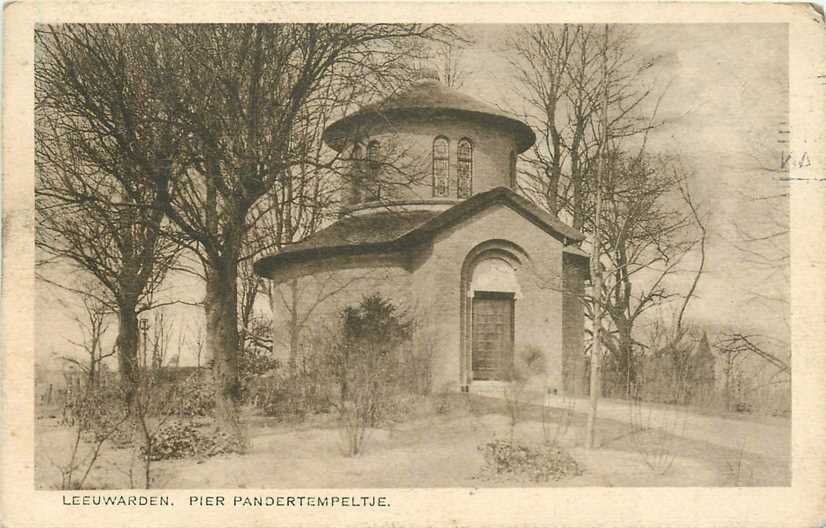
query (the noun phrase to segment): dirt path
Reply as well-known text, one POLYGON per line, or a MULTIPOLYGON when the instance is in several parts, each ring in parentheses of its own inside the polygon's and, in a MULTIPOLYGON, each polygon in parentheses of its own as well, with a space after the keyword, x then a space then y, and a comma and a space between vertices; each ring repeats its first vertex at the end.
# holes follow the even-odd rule
MULTIPOLYGON (((634 406, 623 400, 600 399, 598 405, 598 417, 629 424, 633 422, 642 427, 664 430, 668 433, 689 439, 713 444, 725 448, 782 460, 790 460, 790 420, 781 418, 768 418, 762 422, 745 419, 735 419, 695 412, 689 408, 643 403, 634 406)), ((586 414, 590 405, 589 400, 585 398, 565 399, 559 396, 549 396, 549 404, 557 413, 571 405, 576 414, 586 414)), ((542 406, 543 394, 533 391, 526 391, 521 398, 523 402, 532 406, 542 406)), ((495 389, 478 391, 477 395, 490 398, 503 399, 502 390, 495 389)))
MULTIPOLYGON (((763 421, 730 418, 693 412, 689 409, 673 406, 643 404, 632 408, 627 401, 600 399, 598 408, 597 437, 602 448, 638 451, 633 426, 659 430, 675 455, 704 461, 716 467, 720 473, 717 485, 760 485, 779 486, 788 485, 790 481, 790 419, 768 418, 763 421)), ((576 445, 581 445, 584 440, 584 428, 589 402, 586 398, 564 400, 560 397, 550 397, 547 420, 557 422, 566 408, 573 411, 572 425, 583 438, 578 439, 576 445)), ((541 420, 543 395, 539 393, 524 393, 523 398, 522 420, 541 420)), ((507 412, 501 391, 474 394, 477 400, 484 401, 487 409, 502 413, 507 412)))
MULTIPOLYGON (((693 440, 705 442, 729 449, 740 450, 755 455, 786 460, 790 458, 790 421, 781 419, 773 420, 774 423, 764 423, 696 413, 686 409, 673 406, 657 406, 642 404, 634 408, 627 402, 607 399, 601 399, 598 405, 598 416, 622 422, 631 422, 633 417, 644 426, 664 430, 669 433, 693 440)), ((585 399, 578 399, 573 403, 577 412, 586 413, 590 402, 585 399)), ((554 406, 562 409, 566 403, 556 396, 550 403, 554 406)))

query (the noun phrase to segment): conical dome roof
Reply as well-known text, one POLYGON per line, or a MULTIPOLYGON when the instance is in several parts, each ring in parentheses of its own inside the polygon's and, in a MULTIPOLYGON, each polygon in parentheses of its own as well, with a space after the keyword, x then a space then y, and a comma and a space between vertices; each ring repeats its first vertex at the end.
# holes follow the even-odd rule
POLYGON ((355 128, 363 127, 371 122, 389 121, 406 116, 438 115, 451 115, 469 117, 483 120, 512 132, 515 136, 519 153, 526 150, 535 143, 536 136, 528 125, 516 118, 492 106, 472 98, 433 79, 425 79, 415 83, 408 89, 384 100, 377 104, 370 105, 331 124, 325 131, 323 137, 325 142, 336 150, 341 150, 355 128))

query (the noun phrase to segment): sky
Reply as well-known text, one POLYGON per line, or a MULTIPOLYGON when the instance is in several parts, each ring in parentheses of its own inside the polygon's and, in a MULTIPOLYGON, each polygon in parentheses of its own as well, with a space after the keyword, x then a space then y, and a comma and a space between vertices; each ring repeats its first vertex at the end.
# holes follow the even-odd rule
MULTIPOLYGON (((785 193, 788 183, 776 179, 778 175, 758 168, 763 165, 779 166, 782 145, 776 141, 788 118, 788 54, 786 25, 780 24, 718 24, 646 25, 629 27, 636 35, 634 53, 657 58, 657 66, 643 82, 653 87, 654 97, 664 93, 657 115, 666 123, 648 136, 649 151, 676 154, 695 172, 689 183, 692 193, 708 214, 707 266, 687 316, 695 321, 714 328, 733 326, 788 340, 788 303, 765 299, 788 299, 788 274, 775 266, 768 270, 741 252, 743 232, 761 234, 775 231, 775 219, 783 220, 787 200, 755 201, 750 198, 785 193)), ((469 74, 461 90, 503 108, 519 109, 519 103, 510 84, 509 65, 501 50, 507 39, 519 33, 518 26, 466 26, 462 27, 477 42, 464 53, 469 74)), ((692 275, 686 273, 675 287, 685 292, 692 275)), ((687 258, 686 270, 697 263, 687 258)))
MULTIPOLYGON (((690 182, 692 192, 708 215, 707 264, 687 317, 710 328, 736 327, 788 341, 788 271, 782 266, 763 266, 738 249, 744 232, 763 234, 776 228, 774 219, 784 219, 786 202, 753 201, 753 197, 783 193, 787 184, 776 179, 778 174, 760 169, 760 165, 779 164, 782 145, 776 141, 788 117, 788 59, 786 26, 782 24, 689 24, 681 25, 634 25, 636 53, 658 57, 657 66, 644 81, 654 87, 656 94, 664 93, 658 114, 666 123, 649 135, 649 151, 676 154, 695 172, 690 182)), ((471 40, 461 59, 468 74, 460 91, 501 108, 518 109, 520 105, 512 87, 512 71, 502 50, 507 38, 520 30, 518 26, 494 25, 470 25, 460 27, 471 40)), ((38 362, 47 361, 55 355, 78 353, 68 340, 78 341, 80 337, 70 311, 57 300, 65 296, 51 287, 39 287, 37 299, 37 330, 36 349, 38 362)), ((204 323, 201 309, 180 306, 169 311, 178 328, 188 335, 204 323)), ((198 284, 187 278, 175 277, 166 294, 197 302, 202 295, 198 284)), ((685 292, 692 275, 686 273, 672 285, 685 292)), ((191 363, 191 355, 185 347, 180 364, 191 363)), ((107 341, 108 347, 115 336, 116 326, 113 320, 107 341)), ((693 263, 689 258, 685 266, 690 269, 693 263)))

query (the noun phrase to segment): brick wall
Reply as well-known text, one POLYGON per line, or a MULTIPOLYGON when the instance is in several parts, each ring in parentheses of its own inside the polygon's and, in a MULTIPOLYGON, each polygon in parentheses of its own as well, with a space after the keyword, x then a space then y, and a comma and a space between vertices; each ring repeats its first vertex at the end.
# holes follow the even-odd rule
MULTIPOLYGON (((582 393, 576 385, 582 374, 583 310, 575 295, 563 295, 562 264, 563 260, 561 243, 508 206, 495 205, 436 235, 432 244, 423 244, 405 253, 328 259, 281 269, 275 276, 276 283, 272 303, 276 355, 286 361, 289 352, 293 287, 298 293, 298 312, 302 317, 312 310, 302 329, 302 342, 306 344, 313 335, 326 330, 345 306, 358 304, 366 294, 379 293, 407 311, 417 322, 416 345, 432 352, 433 390, 458 390, 464 383, 462 363, 468 359, 462 350, 462 275, 463 265, 469 253, 482 244, 494 240, 505 240, 504 245, 514 245, 521 261, 515 273, 522 293, 515 302, 515 352, 519 353, 530 347, 540 348, 545 356, 546 373, 538 384, 559 392, 582 393)), ((566 285, 582 289, 582 275, 574 274, 566 277, 566 285)))
POLYGON ((561 243, 508 207, 499 205, 492 207, 437 235, 429 255, 415 259, 412 287, 417 296, 417 306, 426 307, 430 319, 434 321, 432 329, 439 338, 439 353, 435 363, 434 387, 444 386, 457 387, 462 384, 461 315, 461 275, 463 262, 474 247, 493 239, 505 239, 519 247, 530 257, 516 271, 523 295, 515 302, 515 348, 516 354, 530 346, 539 347, 545 355, 547 373, 544 384, 553 389, 562 390, 562 340, 561 243))
POLYGON ((287 361, 291 345, 292 329, 297 326, 292 314, 306 319, 300 327, 298 347, 310 347, 313 339, 324 335, 333 329, 344 307, 358 305, 366 296, 376 293, 391 301, 402 310, 409 310, 410 300, 410 273, 403 268, 403 261, 397 254, 380 258, 366 256, 356 257, 344 257, 325 259, 309 265, 305 264, 286 268, 276 275, 271 304, 273 319, 274 354, 280 361, 287 361))
POLYGON ((404 119, 389 123, 380 123, 365 131, 365 136, 360 140, 365 144, 374 140, 378 140, 388 168, 382 176, 382 180, 396 181, 399 185, 392 187, 395 194, 391 199, 398 200, 408 199, 413 200, 432 199, 432 148, 434 139, 438 136, 446 136, 449 140, 450 199, 456 200, 457 145, 460 138, 469 138, 473 144, 472 194, 476 194, 500 186, 509 186, 509 174, 510 152, 515 149, 515 138, 507 131, 473 118, 458 119, 454 116, 444 117, 419 118, 411 116, 404 119), (407 185, 412 178, 413 184, 407 185))

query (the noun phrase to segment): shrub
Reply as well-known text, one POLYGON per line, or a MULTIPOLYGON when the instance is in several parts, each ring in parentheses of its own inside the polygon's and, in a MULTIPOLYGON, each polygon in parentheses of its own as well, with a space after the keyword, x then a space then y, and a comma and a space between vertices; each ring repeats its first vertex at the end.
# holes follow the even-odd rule
POLYGON ((55 467, 60 471, 61 478, 60 489, 83 489, 88 477, 95 466, 103 446, 108 441, 112 441, 116 444, 126 444, 131 441, 130 432, 127 422, 128 417, 120 392, 113 387, 93 385, 72 393, 72 399, 65 401, 64 424, 74 429, 73 439, 69 445, 59 451, 68 452, 68 459, 65 463, 54 462, 55 467), (89 443, 88 448, 82 448, 82 438, 89 443))
MULTIPOLYGON (((178 421, 174 421, 163 426, 152 436, 150 460, 154 461, 199 456, 213 456, 226 453, 242 452, 241 442, 228 433, 221 432, 206 434, 190 424, 178 421)), ((143 445, 140 451, 142 456, 146 456, 146 449, 143 445)))
POLYGON ((292 423, 303 421, 309 413, 328 413, 331 407, 331 384, 325 369, 324 359, 315 353, 301 357, 293 369, 275 373, 265 378, 259 378, 252 398, 256 405, 264 414, 275 417, 280 421, 292 423))
POLYGON ((554 444, 530 445, 517 444, 499 439, 495 439, 478 447, 484 458, 484 464, 479 477, 485 479, 526 480, 538 482, 556 481, 569 476, 579 475, 583 472, 576 461, 563 449, 559 446, 554 444))
POLYGON ((269 349, 262 349, 258 347, 248 346, 244 348, 239 356, 239 379, 241 386, 241 397, 242 401, 247 402, 254 399, 258 380, 263 376, 276 371, 280 369, 280 362, 276 359, 271 357, 269 349))
POLYGON ((181 417, 187 418, 208 416, 213 413, 215 402, 215 388, 210 375, 196 371, 185 380, 180 387, 180 394, 179 403, 173 412, 181 417))
POLYGON ((92 443, 106 439, 112 442, 115 446, 120 447, 127 445, 131 442, 131 433, 126 422, 127 414, 122 393, 117 385, 103 387, 99 386, 91 387, 86 390, 77 393, 67 405, 71 410, 71 424, 77 425, 85 438, 92 443))
MULTIPOLYGON (((180 422, 172 422, 162 427, 152 438, 152 446, 150 458, 152 461, 168 459, 183 458, 195 455, 199 450, 199 445, 203 439, 203 435, 198 432, 196 428, 191 425, 180 422)), ((146 448, 141 446, 141 454, 146 456, 146 448)))
POLYGON ((409 356, 413 323, 390 302, 377 295, 366 296, 358 306, 348 307, 343 311, 339 337, 329 344, 326 351, 327 364, 337 388, 335 404, 338 410, 342 432, 347 444, 347 454, 352 457, 360 453, 366 429, 397 419, 404 413, 404 403, 402 399, 410 394, 410 385, 404 367, 409 356))

